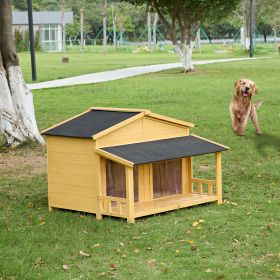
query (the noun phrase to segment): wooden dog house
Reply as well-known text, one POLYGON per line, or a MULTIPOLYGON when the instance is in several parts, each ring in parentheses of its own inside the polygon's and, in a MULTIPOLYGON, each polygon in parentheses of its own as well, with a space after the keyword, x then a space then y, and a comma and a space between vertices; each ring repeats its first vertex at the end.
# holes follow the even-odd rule
POLYGON ((48 191, 49 209, 60 208, 95 213, 98 220, 104 215, 126 218, 128 222, 134 222, 135 218, 153 214, 215 201, 220 205, 222 198, 221 152, 229 148, 195 135, 190 135, 190 128, 195 126, 190 123, 152 113, 148 110, 111 108, 91 108, 85 112, 41 132, 47 139, 48 177, 48 191), (193 156, 215 153, 216 176, 214 180, 193 178, 193 156))

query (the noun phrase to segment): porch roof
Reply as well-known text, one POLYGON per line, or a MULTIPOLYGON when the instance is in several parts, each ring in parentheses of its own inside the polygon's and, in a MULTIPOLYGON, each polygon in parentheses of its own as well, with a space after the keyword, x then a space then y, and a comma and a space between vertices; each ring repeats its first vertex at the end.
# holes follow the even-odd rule
POLYGON ((224 151, 228 150, 229 148, 225 146, 200 137, 195 135, 189 135, 191 136, 186 136, 145 142, 123 145, 99 148, 100 154, 106 157, 106 155, 112 156, 111 158, 121 159, 125 162, 129 162, 132 165, 137 165, 161 161, 194 156, 213 153, 224 151))

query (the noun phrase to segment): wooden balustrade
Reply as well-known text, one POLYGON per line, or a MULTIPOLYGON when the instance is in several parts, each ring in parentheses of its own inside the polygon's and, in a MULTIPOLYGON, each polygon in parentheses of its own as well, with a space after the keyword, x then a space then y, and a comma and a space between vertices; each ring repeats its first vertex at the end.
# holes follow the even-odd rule
POLYGON ((127 199, 125 198, 116 197, 108 196, 99 196, 100 210, 101 214, 114 216, 127 218, 125 217, 127 216, 126 212, 127 204, 127 199))
POLYGON ((200 179, 196 178, 192 178, 191 180, 192 184, 192 193, 206 194, 211 195, 215 195, 217 194, 213 193, 213 187, 215 184, 215 180, 200 179), (195 191, 193 183, 197 183, 198 189, 196 190, 195 191), (207 190, 204 190, 203 185, 205 185, 207 186, 207 190))

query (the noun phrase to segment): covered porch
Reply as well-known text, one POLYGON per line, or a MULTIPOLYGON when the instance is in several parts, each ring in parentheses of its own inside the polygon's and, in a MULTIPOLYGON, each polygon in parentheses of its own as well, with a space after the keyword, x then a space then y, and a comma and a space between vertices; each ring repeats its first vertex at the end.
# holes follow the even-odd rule
POLYGON ((196 136, 192 135, 188 136, 131 144, 111 147, 96 148, 96 152, 100 155, 100 180, 98 190, 98 208, 97 219, 102 219, 103 215, 126 218, 128 222, 133 223, 136 218, 169 211, 215 201, 219 204, 222 203, 222 175, 221 152, 227 150, 227 147, 209 141, 196 136), (193 158, 198 155, 208 154, 212 152, 215 156, 215 178, 211 179, 193 178, 193 158))

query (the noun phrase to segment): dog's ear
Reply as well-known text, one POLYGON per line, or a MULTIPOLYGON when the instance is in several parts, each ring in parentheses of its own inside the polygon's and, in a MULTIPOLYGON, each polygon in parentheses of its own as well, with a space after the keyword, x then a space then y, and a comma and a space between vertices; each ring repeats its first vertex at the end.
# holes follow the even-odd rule
POLYGON ((257 94, 258 93, 258 89, 255 83, 253 83, 253 95, 257 94))
POLYGON ((234 88, 235 88, 239 87, 241 80, 236 80, 234 83, 234 88))

